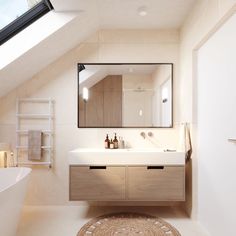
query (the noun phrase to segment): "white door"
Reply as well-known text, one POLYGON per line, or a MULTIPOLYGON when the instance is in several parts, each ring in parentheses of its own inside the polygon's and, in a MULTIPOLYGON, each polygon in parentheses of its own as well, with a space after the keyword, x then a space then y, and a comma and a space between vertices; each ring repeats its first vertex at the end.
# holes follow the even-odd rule
POLYGON ((199 51, 198 56, 198 118, 197 122, 198 144, 198 197, 198 207, 199 219, 201 223, 209 231, 210 235, 218 236, 229 235, 236 235, 236 229, 235 225, 236 219, 236 143, 227 141, 230 137, 236 139, 236 16, 233 16, 218 32, 209 39, 199 51))

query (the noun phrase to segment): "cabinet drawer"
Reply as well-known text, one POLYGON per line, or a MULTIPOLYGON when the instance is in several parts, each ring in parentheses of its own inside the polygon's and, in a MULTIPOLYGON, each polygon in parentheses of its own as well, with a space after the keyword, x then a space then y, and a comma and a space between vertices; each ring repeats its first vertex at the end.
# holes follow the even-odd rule
POLYGON ((145 166, 141 167, 128 167, 128 200, 140 200, 163 201, 185 201, 185 168, 181 166, 179 167, 161 166, 163 167, 150 167, 145 166))
POLYGON ((70 166, 70 200, 125 200, 125 167, 116 167, 94 166, 70 166))

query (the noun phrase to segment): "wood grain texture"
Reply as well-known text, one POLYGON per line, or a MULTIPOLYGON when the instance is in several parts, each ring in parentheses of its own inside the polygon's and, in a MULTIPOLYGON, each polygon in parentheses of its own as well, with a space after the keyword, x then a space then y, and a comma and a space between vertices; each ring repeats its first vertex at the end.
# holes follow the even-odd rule
POLYGON ((104 84, 104 126, 109 127, 118 127, 122 126, 122 76, 120 75, 109 75, 103 80, 104 84))
POLYGON ((127 175, 128 181, 127 192, 128 200, 134 200, 167 201, 185 201, 185 167, 164 167, 164 169, 148 169, 144 166, 142 167, 128 167, 127 175))
POLYGON ((105 169, 91 169, 87 166, 70 166, 70 200, 100 200, 104 201, 109 200, 125 200, 125 167, 108 167, 105 169))
POLYGON ((93 86, 93 87, 89 89, 89 99, 86 104, 86 127, 94 126, 99 127, 103 127, 104 114, 103 109, 104 105, 103 90, 103 82, 101 81, 93 86))
POLYGON ((89 89, 89 98, 86 104, 83 100, 82 95, 80 95, 79 100, 79 127, 122 127, 122 75, 109 75, 97 83, 89 89))
POLYGON ((82 96, 79 96, 79 115, 78 113, 79 117, 79 127, 85 127, 85 121, 84 123, 85 119, 85 116, 84 111, 85 113, 84 107, 85 109, 84 104, 84 102, 82 96))

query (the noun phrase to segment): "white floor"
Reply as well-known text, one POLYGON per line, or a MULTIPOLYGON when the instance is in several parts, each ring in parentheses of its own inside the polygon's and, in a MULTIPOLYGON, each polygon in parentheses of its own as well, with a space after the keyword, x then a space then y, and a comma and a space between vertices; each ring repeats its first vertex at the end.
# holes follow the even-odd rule
POLYGON ((177 208, 169 207, 119 207, 102 207, 70 206, 28 206, 23 208, 22 216, 19 225, 18 229, 17 236, 76 236, 79 230, 86 222, 94 217, 108 213, 117 212, 138 212, 145 213, 157 216, 162 218, 171 224, 178 229, 182 236, 206 236, 198 223, 188 218, 188 216, 181 210, 177 208))

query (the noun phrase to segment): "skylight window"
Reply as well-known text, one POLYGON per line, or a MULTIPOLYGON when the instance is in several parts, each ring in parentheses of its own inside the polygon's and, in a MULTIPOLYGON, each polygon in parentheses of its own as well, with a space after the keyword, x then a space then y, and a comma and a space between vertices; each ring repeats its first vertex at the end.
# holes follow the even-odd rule
POLYGON ((2 44, 19 32, 39 18, 48 12, 53 9, 53 8, 49 0, 0 0, 0 45, 2 44))

